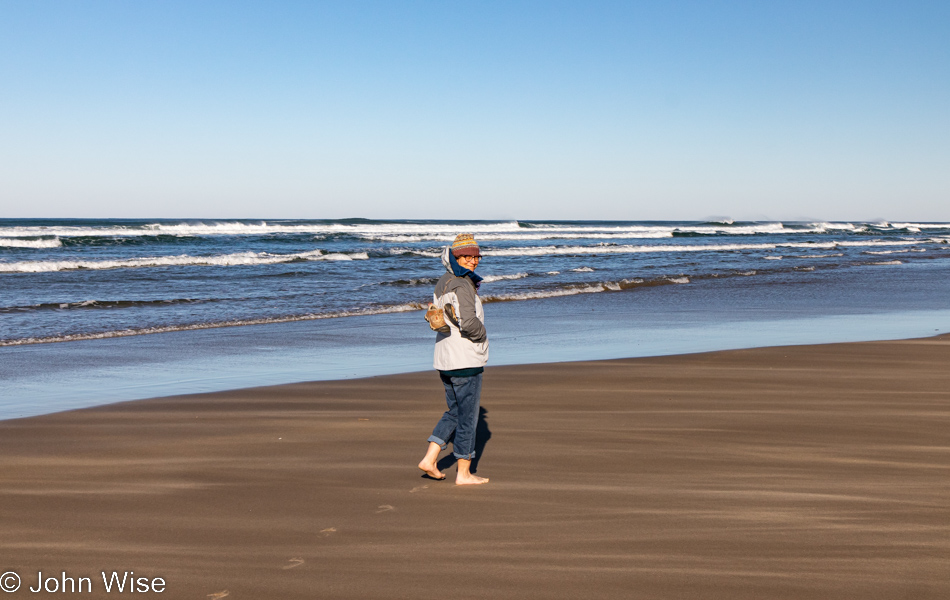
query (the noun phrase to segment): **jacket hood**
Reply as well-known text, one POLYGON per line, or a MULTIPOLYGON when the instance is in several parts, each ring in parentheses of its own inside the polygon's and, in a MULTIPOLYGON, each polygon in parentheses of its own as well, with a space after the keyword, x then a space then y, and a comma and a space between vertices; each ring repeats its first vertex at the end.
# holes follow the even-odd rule
POLYGON ((443 250, 441 257, 442 263, 448 272, 450 272, 457 277, 470 277, 477 290, 483 278, 476 274, 472 271, 461 266, 455 257, 451 252, 451 246, 446 246, 443 250))

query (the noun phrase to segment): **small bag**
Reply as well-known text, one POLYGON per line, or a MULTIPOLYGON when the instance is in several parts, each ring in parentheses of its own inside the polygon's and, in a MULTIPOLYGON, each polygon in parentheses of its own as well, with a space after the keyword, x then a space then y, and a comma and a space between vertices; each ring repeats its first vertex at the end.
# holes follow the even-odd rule
MULTIPOLYGON (((438 308, 434 303, 429 303, 424 318, 429 324, 432 330, 447 336, 451 333, 451 329, 446 321, 447 319, 458 328, 460 326, 452 304, 447 304, 444 308, 438 308)), ((448 281, 443 285, 442 294, 444 294, 448 281)))
POLYGON ((446 322, 446 312, 450 320, 457 322, 454 316, 454 308, 451 304, 447 305, 445 309, 438 308, 435 304, 429 302, 428 309, 423 318, 428 322, 431 329, 440 333, 448 335, 451 330, 449 326, 446 322))

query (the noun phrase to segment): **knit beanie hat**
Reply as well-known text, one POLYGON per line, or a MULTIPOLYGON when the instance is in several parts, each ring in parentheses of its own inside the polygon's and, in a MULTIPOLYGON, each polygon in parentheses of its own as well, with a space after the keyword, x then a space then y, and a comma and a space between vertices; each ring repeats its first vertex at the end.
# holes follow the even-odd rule
POLYGON ((457 258, 463 256, 480 256, 480 250, 478 245, 474 238, 473 234, 468 234, 464 233, 456 236, 451 248, 452 250, 452 254, 457 258))

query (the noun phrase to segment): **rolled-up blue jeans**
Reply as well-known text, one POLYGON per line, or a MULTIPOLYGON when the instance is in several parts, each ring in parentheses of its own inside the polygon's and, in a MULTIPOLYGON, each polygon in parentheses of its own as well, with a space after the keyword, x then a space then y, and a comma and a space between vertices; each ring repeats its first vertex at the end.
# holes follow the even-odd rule
POLYGON ((444 413, 428 439, 429 442, 435 442, 445 449, 449 440, 452 439, 454 456, 458 459, 473 459, 475 455, 475 436, 479 409, 482 374, 466 377, 452 377, 439 373, 445 389, 448 410, 444 413))

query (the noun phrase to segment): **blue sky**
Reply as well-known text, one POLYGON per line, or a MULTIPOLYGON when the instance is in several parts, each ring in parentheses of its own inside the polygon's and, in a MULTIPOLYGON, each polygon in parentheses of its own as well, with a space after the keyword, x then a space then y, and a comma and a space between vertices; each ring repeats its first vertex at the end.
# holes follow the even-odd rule
POLYGON ((738 219, 950 220, 950 2, 357 2, 28 2, 0 0, 0 217, 384 218, 691 219, 726 216, 738 219))

